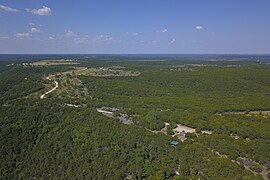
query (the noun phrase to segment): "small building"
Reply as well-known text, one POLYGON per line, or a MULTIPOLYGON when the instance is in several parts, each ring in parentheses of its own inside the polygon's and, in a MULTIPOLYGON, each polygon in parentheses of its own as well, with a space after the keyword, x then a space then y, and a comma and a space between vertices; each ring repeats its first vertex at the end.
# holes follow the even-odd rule
POLYGON ((180 143, 176 141, 171 141, 171 143, 169 143, 173 146, 176 146, 180 143))

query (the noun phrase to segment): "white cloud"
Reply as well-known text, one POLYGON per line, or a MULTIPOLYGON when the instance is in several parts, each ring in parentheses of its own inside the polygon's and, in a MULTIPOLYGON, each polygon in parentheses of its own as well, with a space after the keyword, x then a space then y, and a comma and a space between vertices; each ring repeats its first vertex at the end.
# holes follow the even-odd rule
POLYGON ((198 25, 194 28, 197 30, 203 30, 205 28, 203 26, 199 25, 198 25))
POLYGON ((50 16, 52 14, 52 10, 48 7, 44 6, 42 8, 38 9, 32 9, 26 8, 26 11, 35 15, 44 16, 50 16))
POLYGON ((135 36, 139 35, 139 33, 135 32, 134 33, 126 32, 126 35, 135 36))
POLYGON ((84 43, 88 42, 89 39, 86 37, 77 37, 79 38, 74 38, 74 41, 77 43, 84 43))
POLYGON ((31 34, 27 32, 28 33, 17 33, 16 32, 15 37, 20 38, 24 38, 32 36, 31 35, 31 34))
POLYGON ((94 41, 99 41, 108 42, 112 40, 113 38, 111 36, 107 35, 98 35, 94 37, 94 41))
POLYGON ((4 40, 11 39, 9 37, 1 33, 0 34, 0 40, 4 40))
POLYGON ((156 32, 164 33, 168 31, 165 27, 164 29, 162 29, 156 32))
POLYGON ((31 26, 35 26, 35 24, 31 22, 28 24, 31 26))
POLYGON ((49 38, 50 40, 54 40, 55 38, 51 36, 49 38))
POLYGON ((7 36, 0 36, 0 40, 6 40, 11 39, 7 36))
POLYGON ((35 38, 30 38, 31 40, 44 42, 46 40, 44 39, 39 38, 37 37, 33 37, 35 38))
POLYGON ((8 12, 18 12, 18 10, 13 8, 2 5, 0 5, 0 9, 1 9, 8 12))
POLYGON ((170 44, 176 43, 174 42, 177 40, 173 39, 170 41, 170 44))
POLYGON ((65 36, 69 38, 76 37, 77 36, 74 32, 70 30, 66 30, 65 32, 65 36))
POLYGON ((30 32, 33 33, 40 32, 41 30, 37 28, 33 27, 34 28, 31 28, 30 32))

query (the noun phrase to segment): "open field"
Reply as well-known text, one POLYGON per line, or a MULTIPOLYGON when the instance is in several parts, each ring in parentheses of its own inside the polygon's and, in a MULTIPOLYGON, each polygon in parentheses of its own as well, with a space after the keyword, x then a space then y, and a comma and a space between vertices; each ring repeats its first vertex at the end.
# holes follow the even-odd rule
POLYGON ((80 79, 79 80, 79 76, 83 76, 104 77, 119 77, 138 76, 141 74, 138 72, 127 71, 121 70, 116 70, 108 68, 97 68, 77 67, 73 67, 72 66, 73 70, 62 72, 58 72, 54 74, 52 74, 46 77, 45 80, 53 81, 56 85, 55 87, 54 87, 49 91, 42 95, 41 94, 41 99, 43 99, 47 93, 48 94, 49 94, 53 92, 52 96, 56 96, 60 98, 63 97, 75 98, 86 97, 88 94, 88 88, 84 87, 80 79))
POLYGON ((138 72, 127 71, 121 70, 116 70, 116 69, 114 66, 111 70, 111 68, 102 68, 104 67, 98 68, 92 68, 82 67, 78 67, 74 70, 73 70, 61 73, 60 75, 64 75, 79 76, 87 76, 104 77, 118 77, 125 76, 138 76, 141 74, 138 72))
POLYGON ((30 66, 54 66, 59 65, 57 66, 62 65, 75 65, 80 64, 80 63, 73 60, 67 60, 63 59, 61 60, 44 60, 38 61, 31 63, 27 64, 30 66))

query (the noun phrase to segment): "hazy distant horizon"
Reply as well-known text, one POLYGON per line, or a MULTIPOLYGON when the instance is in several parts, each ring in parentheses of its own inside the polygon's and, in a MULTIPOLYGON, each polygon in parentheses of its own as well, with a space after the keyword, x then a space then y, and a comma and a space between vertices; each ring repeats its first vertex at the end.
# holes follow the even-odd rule
POLYGON ((245 60, 258 61, 256 60, 263 61, 270 61, 270 55, 262 55, 234 54, 0 54, 0 61, 33 60, 56 59, 93 59, 98 58, 96 59, 102 60, 102 58, 116 58, 111 60, 121 60, 121 58, 127 58, 130 60, 157 59, 176 60, 191 60, 214 61, 212 60, 221 61, 240 61, 245 60))

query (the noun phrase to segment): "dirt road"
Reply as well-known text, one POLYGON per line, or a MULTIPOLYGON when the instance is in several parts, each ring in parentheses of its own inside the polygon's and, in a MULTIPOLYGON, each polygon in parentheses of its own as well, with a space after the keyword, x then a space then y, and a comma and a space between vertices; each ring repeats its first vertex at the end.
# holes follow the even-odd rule
MULTIPOLYGON (((55 86, 54 88, 45 93, 40 96, 40 99, 42 99, 47 95, 51 93, 59 87, 59 86, 58 82, 54 80, 55 86)), ((48 77, 50 76, 46 77, 48 80, 52 80, 48 77)))

